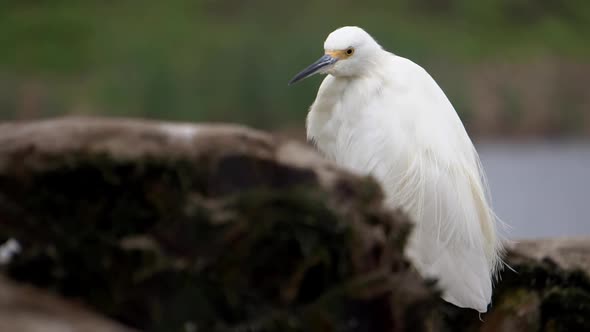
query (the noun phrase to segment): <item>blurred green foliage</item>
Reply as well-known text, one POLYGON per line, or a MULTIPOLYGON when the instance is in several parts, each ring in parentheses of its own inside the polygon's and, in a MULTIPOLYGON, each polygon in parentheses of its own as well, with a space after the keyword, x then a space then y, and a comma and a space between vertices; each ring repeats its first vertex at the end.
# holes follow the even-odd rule
POLYGON ((438 0, 364 1, 340 0, 313 1, 231 0, 167 0, 78 1, 56 0, 3 0, 0 8, 0 119, 52 116, 65 113, 137 116, 175 120, 240 122, 264 128, 293 123, 301 125, 308 107, 315 95, 319 78, 289 88, 286 83, 296 72, 321 55, 323 41, 329 32, 342 25, 358 25, 370 32, 385 48, 412 59, 429 69, 459 106, 468 103, 462 91, 466 82, 456 77, 461 74, 444 71, 445 63, 474 63, 496 58, 524 59, 541 53, 580 58, 589 56, 590 0, 438 0))

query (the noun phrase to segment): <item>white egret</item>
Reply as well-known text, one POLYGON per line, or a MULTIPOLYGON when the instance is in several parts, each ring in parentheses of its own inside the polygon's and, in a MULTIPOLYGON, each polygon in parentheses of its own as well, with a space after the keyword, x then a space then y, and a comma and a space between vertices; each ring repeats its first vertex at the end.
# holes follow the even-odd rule
POLYGON ((322 83, 307 118, 307 136, 324 155, 344 167, 357 172, 374 176, 384 189, 388 206, 405 210, 416 224, 405 253, 423 276, 436 278, 445 300, 458 306, 485 312, 491 300, 493 279, 501 266, 502 241, 497 231, 497 220, 488 203, 485 179, 477 153, 457 113, 439 86, 423 68, 409 60, 386 51, 367 33, 359 27, 343 27, 331 33, 324 43, 325 55, 293 78, 291 84, 318 73, 328 74, 322 83))

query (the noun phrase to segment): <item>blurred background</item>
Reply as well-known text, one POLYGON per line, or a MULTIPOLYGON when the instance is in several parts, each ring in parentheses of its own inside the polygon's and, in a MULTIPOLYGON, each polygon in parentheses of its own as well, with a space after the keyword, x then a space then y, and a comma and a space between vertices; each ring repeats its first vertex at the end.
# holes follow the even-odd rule
POLYGON ((322 54, 324 38, 335 28, 346 25, 359 25, 373 35, 386 49, 415 61, 427 69, 451 99, 477 145, 487 172, 497 213, 509 225, 511 238, 590 234, 590 0, 403 0, 399 1, 305 0, 282 2, 271 0, 167 0, 74 1, 58 0, 3 0, 0 4, 0 121, 37 119, 66 115, 92 115, 138 117, 177 121, 213 121, 236 122, 303 140, 304 119, 322 78, 317 77, 289 88, 286 83, 292 76, 322 54))

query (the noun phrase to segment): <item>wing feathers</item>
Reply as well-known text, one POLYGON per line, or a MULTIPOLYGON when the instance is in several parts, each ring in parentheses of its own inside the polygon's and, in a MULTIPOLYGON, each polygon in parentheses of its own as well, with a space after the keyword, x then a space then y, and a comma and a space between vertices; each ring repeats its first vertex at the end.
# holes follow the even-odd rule
POLYGON ((479 167, 458 161, 443 166, 429 155, 417 154, 404 169, 401 176, 386 182, 391 199, 403 207, 417 224, 406 252, 422 274, 438 278, 440 287, 444 290, 443 298, 456 305, 463 307, 472 307, 482 312, 486 312, 492 291, 491 276, 499 264, 498 252, 499 246, 496 236, 494 216, 487 203, 483 184, 480 180, 479 167))

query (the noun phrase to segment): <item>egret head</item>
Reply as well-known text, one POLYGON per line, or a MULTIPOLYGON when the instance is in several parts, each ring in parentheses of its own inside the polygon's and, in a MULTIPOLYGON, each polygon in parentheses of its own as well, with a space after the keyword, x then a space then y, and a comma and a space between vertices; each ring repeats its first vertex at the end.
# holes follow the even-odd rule
POLYGON ((379 44, 366 32, 362 28, 347 26, 338 29, 329 34, 324 44, 325 53, 322 57, 295 76, 288 84, 292 84, 318 73, 325 74, 330 74, 336 76, 358 76, 364 73, 371 62, 381 48, 379 44))

